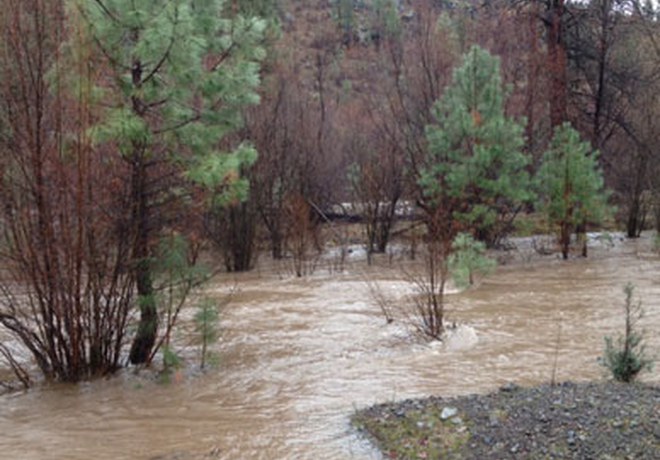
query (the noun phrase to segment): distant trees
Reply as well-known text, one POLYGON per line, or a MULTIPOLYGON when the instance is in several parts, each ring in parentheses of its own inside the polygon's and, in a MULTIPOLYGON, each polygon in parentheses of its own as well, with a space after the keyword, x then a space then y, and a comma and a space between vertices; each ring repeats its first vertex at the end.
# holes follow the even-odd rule
POLYGON ((573 26, 568 28, 567 39, 571 61, 572 86, 576 88, 571 96, 576 112, 575 123, 590 140, 595 148, 602 152, 602 158, 607 180, 618 193, 621 210, 621 219, 625 221, 626 231, 629 237, 638 237, 645 226, 650 209, 649 193, 650 181, 649 171, 653 169, 654 156, 649 154, 649 145, 655 142, 649 135, 649 119, 640 113, 651 103, 658 88, 658 66, 653 44, 657 37, 657 28, 652 18, 645 13, 640 2, 630 1, 597 0, 584 5, 575 5, 573 9, 573 26))
MULTIPOLYGON (((603 178, 598 163, 598 152, 593 150, 588 142, 581 141, 579 134, 567 123, 556 129, 549 150, 545 153, 537 178, 539 193, 539 207, 546 215, 549 222, 558 228, 560 244, 563 258, 568 259, 571 235, 578 225, 595 224, 601 223, 608 212, 607 200, 608 195, 604 188, 603 178)), ((586 257, 586 241, 582 251, 586 257)))
POLYGON ((349 171, 350 184, 353 195, 354 202, 364 222, 366 237, 366 247, 369 258, 374 253, 384 253, 387 248, 396 218, 397 206, 405 191, 405 159, 400 150, 385 139, 378 138, 378 132, 369 132, 364 128, 359 135, 352 134, 353 140, 345 149, 353 161, 349 171))
POLYGON ((328 82, 327 69, 331 55, 317 54, 313 69, 314 92, 301 91, 300 77, 294 73, 287 62, 277 62, 273 64, 273 73, 267 77, 264 86, 265 94, 260 105, 247 111, 244 135, 253 142, 260 153, 259 158, 251 170, 251 183, 250 199, 254 204, 272 256, 276 261, 295 253, 301 257, 318 243, 318 229, 320 222, 315 208, 325 209, 341 183, 346 182, 339 179, 335 164, 340 161, 339 146, 333 126, 333 102, 326 94, 328 82))

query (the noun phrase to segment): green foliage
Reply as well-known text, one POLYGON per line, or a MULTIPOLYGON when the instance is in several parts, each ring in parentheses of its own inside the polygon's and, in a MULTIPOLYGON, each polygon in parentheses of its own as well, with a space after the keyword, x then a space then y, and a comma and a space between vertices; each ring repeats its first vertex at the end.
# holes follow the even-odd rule
POLYGON ((374 0, 373 5, 373 13, 372 26, 373 30, 380 38, 389 39, 397 39, 401 38, 402 30, 401 22, 399 14, 396 0, 374 0))
POLYGON ((241 0, 237 5, 240 13, 247 16, 254 16, 266 19, 272 19, 276 17, 278 7, 277 0, 241 0))
POLYGON ((168 290, 182 290, 186 292, 193 286, 199 285, 208 278, 209 273, 207 268, 196 263, 188 242, 184 236, 179 234, 171 234, 160 239, 153 262, 154 272, 162 286, 168 290))
POLYGON ((496 262, 485 255, 486 247, 484 243, 476 240, 470 235, 466 233, 461 233, 456 236, 452 245, 452 253, 449 258, 449 268, 452 274, 456 286, 460 288, 464 288, 474 284, 474 276, 478 274, 482 276, 486 275, 494 269, 496 262))
POLYGON ((177 370, 181 365, 181 358, 169 347, 167 346, 163 348, 163 363, 165 374, 166 375, 173 370, 177 370))
POLYGON ((243 143, 230 154, 207 156, 201 158, 189 172, 189 177, 194 181, 212 191, 210 208, 223 207, 246 200, 249 192, 249 183, 246 178, 238 176, 237 172, 244 167, 251 166, 256 161, 257 152, 251 145, 243 143))
POLYGON ((579 133, 567 123, 556 129, 548 151, 544 155, 536 180, 537 187, 539 191, 539 207, 546 215, 549 221, 554 224, 575 226, 583 222, 600 223, 612 212, 607 203, 609 194, 604 188, 603 176, 598 164, 598 152, 593 150, 588 142, 581 141, 579 133))
MULTIPOLYGON (((177 220, 172 211, 192 194, 191 181, 206 189, 212 200, 222 205, 240 200, 247 195, 247 181, 241 178, 240 169, 255 162, 256 152, 250 146, 243 144, 234 149, 224 138, 242 126, 242 113, 246 106, 259 102, 260 62, 266 55, 262 45, 267 22, 261 19, 226 10, 227 2, 220 0, 156 0, 137 2, 130 0, 67 0, 68 16, 83 18, 83 27, 69 35, 89 37, 88 45, 103 68, 95 84, 104 95, 91 133, 98 148, 118 153, 129 169, 129 227, 135 232, 132 254, 138 295, 151 295, 154 290, 151 259, 162 264, 162 257, 154 257, 153 244, 162 234, 169 219, 177 220)), ((141 310, 140 326, 130 351, 130 361, 135 364, 148 362, 162 342, 157 342, 160 312, 151 304, 141 310)), ((165 282, 169 299, 166 310, 167 317, 164 346, 168 346, 170 333, 186 295, 194 284, 189 274, 183 274, 184 265, 165 267, 165 282)), ((180 263, 172 254, 166 254, 164 262, 180 263)))
POLYGON ((355 26, 354 7, 354 0, 335 0, 334 12, 337 23, 344 35, 344 39, 349 45, 353 35, 353 30, 355 26))
POLYGON ((224 2, 219 0, 196 2, 189 0, 155 0, 147 2, 136 2, 129 0, 106 0, 102 3, 82 0, 69 0, 67 4, 71 14, 79 12, 86 22, 90 34, 109 64, 111 83, 106 80, 102 82, 108 109, 93 131, 96 142, 114 142, 122 154, 132 161, 136 155, 165 156, 172 162, 192 169, 191 178, 210 188, 221 187, 230 196, 242 194, 245 184, 240 182, 237 172, 240 166, 254 161, 255 151, 243 145, 231 154, 218 150, 219 141, 226 135, 241 126, 241 108, 259 101, 256 91, 259 84, 259 62, 266 54, 260 45, 266 23, 261 19, 236 15, 229 19, 222 16, 224 2))
POLYGON ((462 65, 455 70, 452 83, 432 110, 437 123, 427 126, 426 132, 430 153, 427 164, 419 180, 425 195, 432 205, 451 211, 451 217, 463 230, 474 229, 479 233, 487 233, 493 230, 500 217, 517 209, 532 198, 529 185, 529 177, 525 170, 529 160, 523 153, 523 126, 505 115, 504 106, 505 92, 501 83, 499 59, 474 45, 464 57, 462 65))
MULTIPOLYGON (((190 293, 197 287, 209 278, 209 273, 207 268, 196 263, 197 254, 191 247, 185 237, 179 234, 171 234, 160 239, 157 249, 151 263, 156 282, 155 287, 156 294, 150 295, 150 306, 157 312, 164 329, 164 333, 156 347, 156 351, 162 344, 164 364, 166 371, 169 367, 167 354, 173 354, 174 352, 171 346, 171 335, 181 310, 190 293), (156 295, 159 301, 156 303, 156 295), (157 305, 160 309, 156 309, 157 305)), ((158 318, 153 317, 154 327, 158 318)), ((143 327, 142 320, 139 327, 143 327)), ((155 335, 155 330, 151 333, 155 335)))
POLYGON ((198 310, 195 315, 194 320, 195 320, 196 330, 199 335, 202 344, 201 357, 201 369, 205 368, 209 357, 208 350, 208 346, 218 340, 218 325, 219 315, 217 305, 209 299, 203 299, 198 306, 198 310))
POLYGON ((168 345, 163 347, 162 353, 163 365, 163 369, 159 376, 159 382, 162 384, 168 384, 172 383, 172 378, 175 373, 181 368, 182 364, 182 360, 180 356, 168 345))
POLYGON ((629 283, 623 288, 626 297, 624 306, 625 324, 624 336, 619 336, 615 346, 613 339, 609 336, 605 338, 605 351, 602 363, 611 373, 615 380, 623 382, 632 382, 642 370, 651 370, 652 360, 646 356, 642 333, 638 329, 638 322, 643 316, 642 302, 633 300, 634 286, 629 283))

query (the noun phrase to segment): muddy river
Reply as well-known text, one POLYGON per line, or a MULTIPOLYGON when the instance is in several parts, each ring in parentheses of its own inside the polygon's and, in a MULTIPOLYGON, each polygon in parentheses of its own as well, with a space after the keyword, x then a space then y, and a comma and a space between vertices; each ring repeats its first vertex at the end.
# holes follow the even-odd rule
MULTIPOLYGON (((168 384, 146 375, 127 372, 116 378, 76 386, 60 385, 0 396, 0 459, 57 459, 80 460, 221 458, 226 459, 378 459, 378 454, 349 428, 348 417, 357 408, 379 402, 434 394, 457 395, 492 390, 509 381, 527 386, 550 381, 555 367, 556 379, 580 381, 605 377, 597 358, 603 350, 603 336, 617 333, 622 327, 621 309, 624 283, 634 282, 647 312, 644 321, 649 348, 660 356, 660 258, 650 251, 650 238, 617 243, 614 247, 597 249, 589 259, 576 259, 566 264, 552 257, 501 267, 472 290, 448 296, 448 319, 460 325, 444 344, 424 344, 411 340, 407 327, 399 321, 387 325, 364 279, 375 281, 393 305, 403 307, 414 288, 393 264, 368 269, 363 261, 349 262, 342 274, 330 274, 322 267, 311 277, 297 280, 281 270, 267 269, 237 277, 219 277, 209 290, 220 298, 235 285, 235 297, 222 313, 222 339, 215 348, 218 365, 204 374, 187 371, 175 374, 168 384)), ((660 365, 641 379, 660 385, 660 365)), ((190 361, 197 348, 189 347, 190 361)))

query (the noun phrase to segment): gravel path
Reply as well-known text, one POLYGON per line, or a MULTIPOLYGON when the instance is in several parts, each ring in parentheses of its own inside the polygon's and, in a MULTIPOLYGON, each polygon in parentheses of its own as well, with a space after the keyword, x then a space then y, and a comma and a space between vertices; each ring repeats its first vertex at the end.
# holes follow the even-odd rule
POLYGON ((621 384, 613 382, 583 384, 566 383, 555 386, 546 385, 532 388, 523 388, 510 384, 491 394, 452 398, 429 398, 375 406, 359 412, 353 417, 353 424, 368 435, 381 449, 385 458, 420 459, 440 458, 481 459, 647 459, 660 460, 660 388, 637 384, 621 384))

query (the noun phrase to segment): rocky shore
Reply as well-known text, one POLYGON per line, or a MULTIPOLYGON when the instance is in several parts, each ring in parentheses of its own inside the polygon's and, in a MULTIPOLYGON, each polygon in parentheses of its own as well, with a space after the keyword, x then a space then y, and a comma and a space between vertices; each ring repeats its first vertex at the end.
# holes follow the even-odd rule
POLYGON ((431 459, 448 458, 481 460, 494 459, 660 459, 660 388, 641 384, 622 384, 611 381, 585 384, 565 383, 553 386, 547 385, 531 388, 522 388, 510 383, 492 394, 450 398, 433 397, 374 406, 358 412, 352 418, 353 425, 368 436, 382 451, 384 458, 403 459, 431 459))

